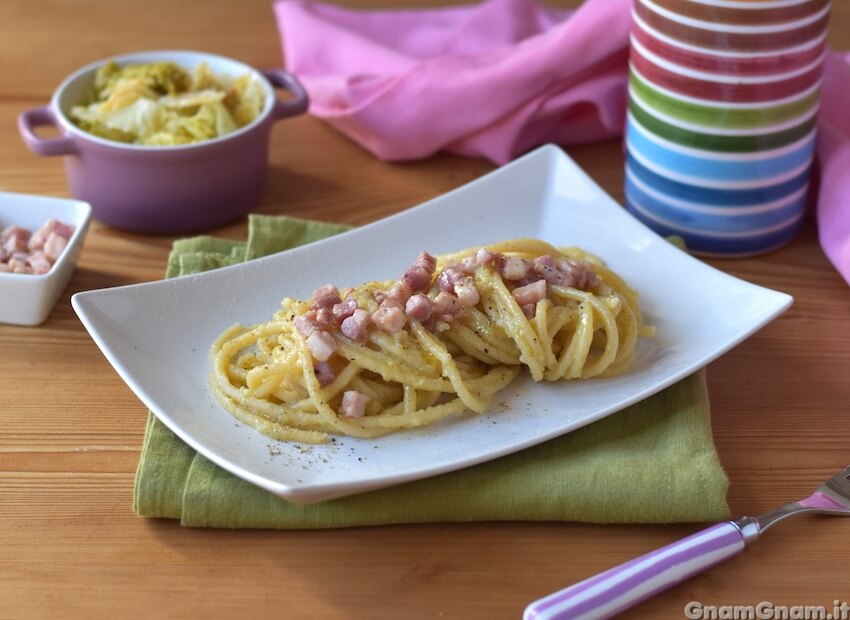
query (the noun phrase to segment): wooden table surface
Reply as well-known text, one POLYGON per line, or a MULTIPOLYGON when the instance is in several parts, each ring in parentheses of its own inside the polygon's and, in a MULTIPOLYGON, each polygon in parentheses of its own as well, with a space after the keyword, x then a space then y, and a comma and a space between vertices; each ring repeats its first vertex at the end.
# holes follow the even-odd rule
MULTIPOLYGON (((397 526, 321 531, 232 531, 185 529, 174 521, 141 519, 131 511, 133 483, 147 412, 100 354, 70 308, 68 297, 76 291, 155 280, 162 276, 172 238, 128 234, 93 223, 76 275, 46 323, 36 329, 0 325, 0 619, 47 618, 220 618, 238 617, 345 618, 517 618, 528 601, 695 531, 698 525, 650 526, 599 526, 570 523, 498 523, 397 526)), ((756 514, 802 496, 850 461, 850 290, 823 256, 812 221, 791 245, 765 257, 712 263, 724 271, 794 295, 792 310, 710 366, 709 377, 716 445, 731 480, 729 499, 734 515, 756 514)), ((15 120, 21 110, 44 104, 64 75, 92 60, 138 49, 194 48, 234 57, 256 66, 280 66, 279 41, 268 0, 212 1, 4 0, 0 5, 0 190, 67 196, 61 160, 31 155, 17 135, 15 120)), ((445 156, 404 164, 382 163, 316 119, 306 116, 277 125, 272 140, 271 177, 259 211, 363 225, 456 187, 492 169, 487 162, 445 156)), ((835 599, 850 600, 850 519, 801 518, 778 527, 744 555, 643 605, 631 614, 636 618, 679 618, 691 599, 714 605, 759 603, 832 605, 835 599)), ((567 150, 609 192, 622 199, 622 155, 618 141, 567 150)), ((850 49, 850 3, 835 2, 830 39, 834 46, 850 49)), ((245 237, 244 222, 211 233, 237 239, 245 237)), ((374 0, 368 6, 391 5, 391 0, 374 0)))

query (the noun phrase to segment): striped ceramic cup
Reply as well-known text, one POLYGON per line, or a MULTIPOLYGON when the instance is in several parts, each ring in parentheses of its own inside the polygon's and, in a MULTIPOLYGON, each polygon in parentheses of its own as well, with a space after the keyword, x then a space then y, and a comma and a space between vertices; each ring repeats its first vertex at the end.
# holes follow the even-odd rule
POLYGON ((785 244, 795 236, 804 214, 814 149, 816 117, 830 3, 823 0, 633 0, 628 118, 626 133, 626 200, 629 211, 661 234, 682 236, 691 251, 704 255, 731 256, 763 253, 785 244))

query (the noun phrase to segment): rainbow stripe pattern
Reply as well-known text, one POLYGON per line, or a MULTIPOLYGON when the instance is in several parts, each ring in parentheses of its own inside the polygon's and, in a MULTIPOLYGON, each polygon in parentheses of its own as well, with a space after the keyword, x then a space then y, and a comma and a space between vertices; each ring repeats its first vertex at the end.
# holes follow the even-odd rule
POLYGON ((690 250, 702 255, 733 256, 760 254, 789 242, 798 231, 805 209, 815 142, 817 113, 830 5, 829 0, 634 0, 631 36, 628 115, 626 129, 626 205, 631 213, 661 234, 682 236, 690 250))

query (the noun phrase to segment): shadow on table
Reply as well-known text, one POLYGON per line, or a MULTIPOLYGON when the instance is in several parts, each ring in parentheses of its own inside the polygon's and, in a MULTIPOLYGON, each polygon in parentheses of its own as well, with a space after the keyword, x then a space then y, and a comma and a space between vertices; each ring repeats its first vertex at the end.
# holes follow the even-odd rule
POLYGON ((273 165, 269 167, 262 203, 258 211, 265 213, 280 213, 280 207, 297 207, 298 213, 291 213, 304 217, 308 217, 310 213, 319 210, 325 202, 324 197, 333 195, 341 186, 327 177, 316 176, 297 171, 281 166, 273 165))

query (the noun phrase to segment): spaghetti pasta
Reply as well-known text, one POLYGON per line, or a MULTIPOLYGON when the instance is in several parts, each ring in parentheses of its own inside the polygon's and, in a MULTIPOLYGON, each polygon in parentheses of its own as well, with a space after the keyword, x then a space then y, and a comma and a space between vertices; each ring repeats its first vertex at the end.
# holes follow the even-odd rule
POLYGON ((340 293, 331 284, 317 289, 309 302, 286 297, 270 322, 248 328, 237 324, 224 332, 211 346, 213 390, 223 407, 239 420, 274 438, 318 444, 337 434, 368 438, 429 424, 469 410, 479 413, 488 410, 495 395, 527 368, 534 381, 572 380, 621 374, 630 367, 638 337, 652 333, 643 323, 636 292, 599 260, 577 248, 558 249, 540 240, 519 239, 436 257, 423 253, 398 281, 369 282, 340 293))

